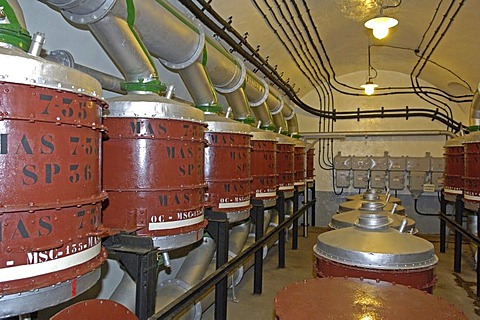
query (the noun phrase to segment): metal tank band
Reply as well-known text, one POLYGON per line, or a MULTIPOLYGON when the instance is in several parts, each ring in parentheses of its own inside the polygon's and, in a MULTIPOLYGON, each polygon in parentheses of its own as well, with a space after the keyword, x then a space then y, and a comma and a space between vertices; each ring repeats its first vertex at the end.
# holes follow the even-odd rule
POLYGON ((251 205, 250 202, 251 184, 250 161, 250 143, 251 137, 250 130, 250 126, 215 114, 206 114, 205 119, 208 126, 205 137, 209 145, 205 149, 205 180, 207 184, 208 190, 206 198, 206 206, 212 207, 212 210, 226 213, 231 223, 238 221, 244 220, 249 217, 251 205))
POLYGON ((464 146, 464 201, 469 202, 476 204, 480 203, 480 171, 478 165, 480 161, 480 132, 477 131, 469 134, 465 139, 463 146, 464 146))
POLYGON ((463 144, 466 137, 461 136, 459 137, 450 139, 445 143, 444 150, 445 161, 444 180, 444 191, 447 197, 448 198, 453 198, 455 202, 455 196, 463 194, 464 182, 463 178, 464 172, 464 148, 463 144))
POLYGON ((277 179, 276 152, 277 143, 275 133, 254 128, 252 128, 251 148, 251 155, 252 197, 263 201, 265 207, 271 207, 276 205, 277 193, 278 186, 277 179))
POLYGON ((295 139, 296 143, 294 149, 294 165, 295 171, 294 178, 295 182, 294 183, 295 187, 297 187, 299 191, 303 191, 305 187, 306 177, 306 154, 305 150, 306 144, 302 141, 295 139))
POLYGON ((101 123, 101 112, 106 103, 101 99, 102 89, 96 80, 80 72, 25 53, 20 50, 0 48, 1 79, 0 88, 0 99, 2 103, 0 114, 0 165, 4 174, 0 182, 0 216, 2 252, 0 259, 0 310, 10 313, 15 312, 27 313, 71 299, 76 294, 73 290, 67 294, 62 288, 70 281, 74 281, 87 289, 97 281, 98 277, 77 277, 89 274, 100 266, 106 258, 106 252, 101 248, 100 237, 107 231, 101 224, 101 203, 106 197, 100 186, 100 169, 101 135, 105 129, 101 123), (46 303, 26 303, 39 298, 39 294, 46 303), (43 296, 45 291, 49 292, 48 297, 43 296))
POLYGON ((293 196, 295 177, 294 157, 295 143, 295 139, 279 134, 277 134, 277 155, 276 159, 278 176, 279 191, 286 192, 293 196))
POLYGON ((109 202, 104 211, 104 224, 110 228, 122 231, 136 231, 136 235, 152 237, 155 246, 162 250, 167 250, 184 246, 197 241, 203 236, 203 230, 207 222, 203 214, 203 202, 205 186, 203 177, 204 131, 203 113, 197 109, 154 94, 119 96, 109 100, 110 108, 105 112, 104 121, 109 128, 109 134, 104 143, 103 163, 104 167, 103 177, 104 189, 110 194, 109 202))
POLYGON ((314 164, 315 150, 312 148, 307 151, 306 158, 306 181, 308 186, 311 187, 313 184, 315 178, 314 171, 314 164))

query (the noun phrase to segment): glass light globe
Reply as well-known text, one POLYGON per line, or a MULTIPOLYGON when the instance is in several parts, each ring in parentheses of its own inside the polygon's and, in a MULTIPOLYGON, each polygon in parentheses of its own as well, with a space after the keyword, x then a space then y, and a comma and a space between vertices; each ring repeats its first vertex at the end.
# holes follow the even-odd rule
POLYGON ((377 39, 381 39, 385 38, 388 34, 388 29, 393 27, 397 25, 399 23, 396 19, 388 17, 380 16, 378 16, 374 18, 367 21, 364 25, 366 28, 373 29, 373 34, 377 39))
POLYGON ((364 84, 360 86, 364 89, 366 95, 371 95, 373 94, 376 87, 378 87, 378 84, 376 84, 371 81, 368 81, 364 84))

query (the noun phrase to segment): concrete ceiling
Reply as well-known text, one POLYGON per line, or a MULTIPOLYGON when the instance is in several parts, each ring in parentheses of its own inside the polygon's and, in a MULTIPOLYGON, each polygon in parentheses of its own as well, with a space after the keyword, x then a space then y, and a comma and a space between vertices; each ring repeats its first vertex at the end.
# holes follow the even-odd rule
MULTIPOLYGON (((475 91, 480 79, 480 64, 477 57, 480 46, 480 20, 477 15, 480 10, 480 1, 440 0, 403 0, 398 7, 384 10, 384 14, 398 19, 399 23, 384 40, 374 39, 370 31, 363 26, 364 22, 378 14, 382 1, 378 0, 213 0, 210 4, 226 21, 232 15, 232 26, 241 34, 248 32, 248 41, 255 47, 260 44, 260 52, 264 57, 269 56, 269 64, 278 66, 279 72, 283 72, 283 79, 290 78, 290 84, 295 83, 295 88, 300 88, 299 97, 303 96, 313 89, 312 85, 304 74, 297 64, 302 65, 298 55, 307 56, 307 47, 311 54, 310 58, 312 65, 307 68, 312 70, 323 61, 331 78, 334 72, 337 78, 342 75, 364 70, 367 77, 368 57, 368 44, 374 45, 371 49, 371 64, 379 73, 383 70, 390 70, 410 75, 419 60, 419 55, 425 52, 428 61, 418 77, 453 95, 461 95, 470 94, 475 91), (296 24, 300 27, 302 36, 307 40, 308 44, 299 44, 288 27, 296 24), (304 29, 293 4, 296 4, 308 28, 308 32, 304 29), (325 49, 326 56, 314 31, 315 26, 325 49), (293 43, 289 43, 282 27, 286 30, 293 43), (279 37, 285 41, 293 56, 281 42, 279 37), (306 8, 309 7, 313 25, 309 19, 306 8), (269 26, 262 12, 270 21, 273 27, 269 26), (308 33, 312 37, 313 43, 308 42, 308 33), (274 14, 280 20, 280 24, 274 19, 274 14), (333 69, 328 66, 327 55, 333 69), (292 21, 289 11, 294 15, 292 21), (282 18, 282 11, 286 18, 282 18)), ((347 88, 337 83, 334 87, 354 93, 356 89, 347 88)), ((383 5, 395 5, 399 0, 384 0, 383 5)), ((350 86, 357 88, 359 83, 349 83, 350 86)), ((389 87, 389 83, 382 83, 382 87, 389 87)))

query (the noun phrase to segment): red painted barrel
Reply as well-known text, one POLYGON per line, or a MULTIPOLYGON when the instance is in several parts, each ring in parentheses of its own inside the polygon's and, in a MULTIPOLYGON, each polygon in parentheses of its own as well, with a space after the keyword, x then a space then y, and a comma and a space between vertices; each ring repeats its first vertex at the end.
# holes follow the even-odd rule
POLYGON ((85 291, 99 279, 99 267, 106 257, 99 238, 105 231, 101 223, 101 203, 107 196, 101 191, 99 158, 101 146, 101 112, 105 103, 99 98, 101 87, 97 81, 75 70, 57 65, 13 50, 0 49, 0 61, 4 75, 12 71, 9 82, 0 82, 0 166, 2 172, 0 186, 0 317, 30 312, 68 300, 77 294, 76 289, 66 290, 62 287, 71 286, 71 281, 78 281, 79 287, 78 293, 85 291), (29 291, 27 300, 19 293, 29 291), (43 70, 50 70, 47 75, 42 74, 43 70))
POLYGON ((263 201, 265 207, 270 207, 275 205, 277 196, 276 192, 278 187, 277 180, 276 147, 277 148, 276 136, 274 133, 258 129, 252 128, 251 148, 251 155, 252 197, 263 201))
POLYGON ((431 293, 437 279, 434 273, 434 267, 439 260, 434 253, 434 246, 428 241, 408 233, 401 233, 394 229, 389 227, 390 220, 389 215, 367 214, 361 214, 355 226, 331 231, 320 234, 314 247, 314 254, 317 258, 314 267, 317 277, 352 277, 383 280, 409 286, 431 293))
POLYGON ((306 171, 306 179, 309 183, 314 181, 314 161, 315 153, 314 155, 315 150, 312 148, 307 151, 306 160, 307 158, 306 171))
POLYGON ((465 158, 464 165, 465 163, 464 172, 464 200, 467 202, 480 203, 480 136, 480 132, 473 132, 467 136, 464 142, 464 152, 465 158))
POLYGON ((243 220, 249 217, 251 205, 250 204, 251 183, 250 160, 250 142, 251 138, 250 131, 250 126, 213 114, 206 114, 205 117, 208 127, 205 136, 209 146, 205 149, 205 179, 208 188, 208 192, 206 198, 206 206, 211 207, 214 211, 227 213, 230 222, 234 222, 243 220))
POLYGON ((293 194, 295 178, 294 157, 295 140, 283 135, 277 134, 277 156, 276 160, 277 164, 278 182, 279 187, 278 190, 281 191, 291 193, 293 194))
POLYGON ((277 293, 275 300, 275 313, 278 320, 318 319, 425 319, 436 319, 440 320, 459 319, 469 319, 466 315, 448 302, 430 294, 399 284, 375 280, 343 278, 310 279, 288 285, 277 293))
POLYGON ((204 145, 204 132, 203 113, 195 108, 155 95, 128 95, 110 99, 110 107, 105 118, 105 124, 109 129, 108 137, 104 142, 103 162, 104 166, 103 179, 104 188, 109 194, 109 202, 104 211, 104 224, 110 228, 125 231, 136 231, 137 235, 152 237, 155 246, 162 250, 177 248, 196 242, 203 236, 203 230, 207 222, 203 214, 204 182, 203 167, 204 145))
POLYGON ((450 195, 463 194, 464 182, 463 178, 464 174, 464 148, 463 144, 464 140, 464 137, 457 137, 447 141, 444 147, 445 164, 444 177, 444 190, 445 194, 450 195))
POLYGON ((300 192, 305 186, 306 174, 306 154, 305 150, 306 144, 300 140, 296 140, 294 151, 294 172, 295 170, 294 178, 295 182, 294 183, 295 187, 299 188, 300 192))

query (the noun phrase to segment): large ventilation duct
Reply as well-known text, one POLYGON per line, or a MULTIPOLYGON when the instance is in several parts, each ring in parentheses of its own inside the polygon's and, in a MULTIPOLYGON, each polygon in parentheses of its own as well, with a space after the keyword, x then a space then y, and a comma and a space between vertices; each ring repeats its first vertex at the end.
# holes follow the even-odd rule
MULTIPOLYGON (((227 52, 212 39, 205 36, 202 28, 196 20, 188 17, 163 0, 144 0, 135 2, 134 10, 127 10, 133 8, 133 1, 97 0, 46 0, 46 2, 59 8, 66 17, 75 23, 88 24, 102 19, 109 14, 126 21, 134 20, 135 29, 139 32, 145 45, 153 56, 158 57, 162 63, 170 69, 179 72, 194 100, 197 105, 216 104, 215 94, 207 85, 211 82, 217 91, 225 95, 230 101, 235 100, 232 107, 236 119, 246 122, 250 121, 249 106, 239 98, 235 91, 241 91, 243 86, 249 102, 255 108, 263 103, 262 96, 268 97, 268 86, 263 80, 259 80, 252 72, 245 72, 245 67, 242 61, 234 57, 227 52), (195 71, 186 71, 193 67, 195 71), (228 98, 230 94, 237 95, 228 98)), ((270 116, 261 120, 264 127, 273 128, 273 120, 270 116)), ((293 117, 291 112, 286 112, 293 117)))
POLYGON ((289 134, 292 135, 297 135, 299 132, 298 122, 293 106, 292 102, 288 99, 286 97, 284 107, 282 110, 282 113, 284 117, 287 122, 289 134))
POLYGON ((261 128, 266 129, 275 129, 272 117, 267 106, 266 102, 269 95, 269 87, 267 83, 262 79, 258 78, 252 71, 248 70, 245 83, 245 93, 248 100, 251 108, 256 117, 257 121, 261 122, 261 128))
POLYGON ((285 103, 280 93, 274 88, 270 87, 269 95, 267 98, 267 105, 273 118, 274 123, 280 133, 289 133, 289 128, 283 114, 283 111, 285 103))
MULTIPOLYGON (((470 114, 469 125, 473 130, 474 127, 476 132, 477 131, 480 125, 480 103, 479 90, 477 89, 473 98, 470 110, 470 114)), ((480 88, 480 83, 479 86, 480 88)))

